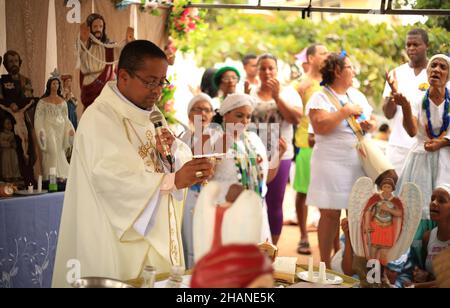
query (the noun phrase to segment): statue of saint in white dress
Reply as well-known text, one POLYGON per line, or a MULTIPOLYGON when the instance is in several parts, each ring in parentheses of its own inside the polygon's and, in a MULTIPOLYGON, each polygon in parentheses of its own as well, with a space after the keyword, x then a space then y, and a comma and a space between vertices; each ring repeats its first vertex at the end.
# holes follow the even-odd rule
POLYGON ((74 128, 68 117, 68 110, 67 105, 61 94, 61 81, 57 78, 51 78, 47 83, 46 92, 37 105, 35 116, 35 130, 41 154, 43 175, 44 179, 48 178, 50 168, 55 167, 58 178, 68 178, 69 164, 66 157, 66 152, 72 145, 75 132, 74 128))

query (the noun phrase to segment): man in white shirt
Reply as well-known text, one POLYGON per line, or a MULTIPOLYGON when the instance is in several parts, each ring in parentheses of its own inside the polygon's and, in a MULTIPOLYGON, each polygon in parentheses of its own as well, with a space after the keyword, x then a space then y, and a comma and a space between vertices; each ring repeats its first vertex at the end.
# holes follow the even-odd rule
POLYGON ((184 261, 181 237, 181 221, 186 187, 203 182, 213 175, 213 164, 206 159, 191 160, 192 154, 185 144, 175 139, 167 128, 159 136, 156 132, 155 125, 149 120, 150 114, 158 110, 155 104, 160 98, 163 87, 168 86, 167 75, 168 61, 163 51, 149 41, 138 40, 126 45, 121 54, 118 67, 118 81, 108 83, 94 103, 84 113, 76 134, 59 235, 53 280, 53 286, 60 287, 70 286, 77 278, 91 276, 115 278, 124 281, 139 277, 144 267, 148 265, 156 266, 158 272, 169 272, 172 266, 184 266, 184 261), (162 144, 166 144, 170 149, 170 154, 164 150, 162 144), (175 163, 169 156, 175 158, 175 163))
MULTIPOLYGON (((390 74, 397 84, 398 92, 403 94, 409 99, 419 96, 423 96, 424 92, 419 88, 423 85, 428 83, 426 69, 428 61, 427 57, 428 41, 428 36, 426 31, 422 29, 414 29, 408 32, 406 40, 406 52, 410 61, 394 69, 390 74)), ((386 117, 392 120, 392 132, 389 139, 389 144, 387 150, 387 157, 394 166, 397 173, 400 176, 406 157, 414 143, 414 139, 408 135, 403 126, 403 116, 402 109, 396 105, 391 96, 391 90, 387 82, 383 94, 384 99, 383 110, 386 117)))
POLYGON ((246 54, 242 60, 242 62, 243 66, 246 73, 246 77, 244 81, 244 89, 246 94, 249 94, 252 88, 256 88, 260 86, 260 82, 258 76, 258 67, 257 63, 258 57, 254 54, 246 54))

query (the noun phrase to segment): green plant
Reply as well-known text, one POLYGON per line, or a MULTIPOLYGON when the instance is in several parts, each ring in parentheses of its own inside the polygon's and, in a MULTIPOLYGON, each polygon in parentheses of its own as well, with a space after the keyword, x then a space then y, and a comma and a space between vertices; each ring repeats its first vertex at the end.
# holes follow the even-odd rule
MULTIPOLYGON (((174 96, 176 89, 176 88, 172 83, 170 86, 163 88, 160 101, 157 103, 157 107, 158 107, 165 117, 168 123, 169 124, 173 124, 177 123, 177 121, 175 117, 174 100, 174 96)), ((169 78, 169 81, 172 81, 171 78, 169 78)))
POLYGON ((302 20, 296 13, 276 12, 256 14, 235 10, 223 10, 215 12, 215 18, 204 28, 191 35, 189 42, 200 66, 211 67, 227 58, 239 60, 247 53, 260 54, 270 52, 286 63, 293 64, 295 60, 295 55, 304 48, 313 43, 319 42, 324 44, 332 51, 346 50, 359 68, 359 73, 357 77, 361 85, 361 89, 366 95, 374 106, 380 106, 384 85, 384 73, 386 69, 391 69, 407 61, 404 49, 406 33, 413 27, 421 26, 428 31, 430 38, 429 56, 438 52, 449 52, 449 32, 442 28, 423 25, 408 26, 380 24, 373 24, 350 16, 331 21, 323 21, 319 23, 314 23, 310 20, 302 20))

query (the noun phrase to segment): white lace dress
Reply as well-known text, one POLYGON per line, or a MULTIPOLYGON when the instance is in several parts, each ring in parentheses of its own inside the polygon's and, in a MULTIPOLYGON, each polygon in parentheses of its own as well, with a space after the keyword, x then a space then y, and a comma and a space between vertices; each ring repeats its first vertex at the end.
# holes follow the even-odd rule
POLYGON ((67 178, 69 171, 69 164, 66 157, 66 150, 72 146, 73 140, 74 128, 68 117, 68 110, 67 105, 64 101, 59 104, 54 104, 41 99, 37 104, 35 116, 35 131, 39 147, 41 151, 43 174, 44 179, 48 179, 49 171, 51 167, 56 167, 57 173, 57 177, 62 178, 67 178))

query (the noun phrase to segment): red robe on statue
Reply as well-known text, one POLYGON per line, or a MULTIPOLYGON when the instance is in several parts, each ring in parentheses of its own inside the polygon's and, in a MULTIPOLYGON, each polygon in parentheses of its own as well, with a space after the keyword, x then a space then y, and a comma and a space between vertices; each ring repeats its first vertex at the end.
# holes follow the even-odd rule
POLYGON ((399 237, 402 228, 403 206, 401 201, 399 198, 395 197, 390 200, 385 200, 378 194, 374 194, 369 200, 363 212, 363 217, 362 232, 366 250, 366 256, 370 256, 369 246, 374 247, 388 249, 393 247, 399 237), (378 208, 383 202, 390 203, 394 206, 392 210, 401 210, 401 216, 399 217, 386 213, 378 208), (371 230, 370 235, 366 232, 369 225, 371 230))
MULTIPOLYGON (((85 75, 80 71, 80 76, 81 98, 82 103, 85 109, 91 105, 94 101, 100 94, 107 82, 112 81, 115 77, 114 69, 112 63, 105 66, 102 72, 96 80, 91 83, 87 85, 83 85, 85 75)), ((106 62, 114 62, 114 48, 105 48, 105 56, 106 62)))

